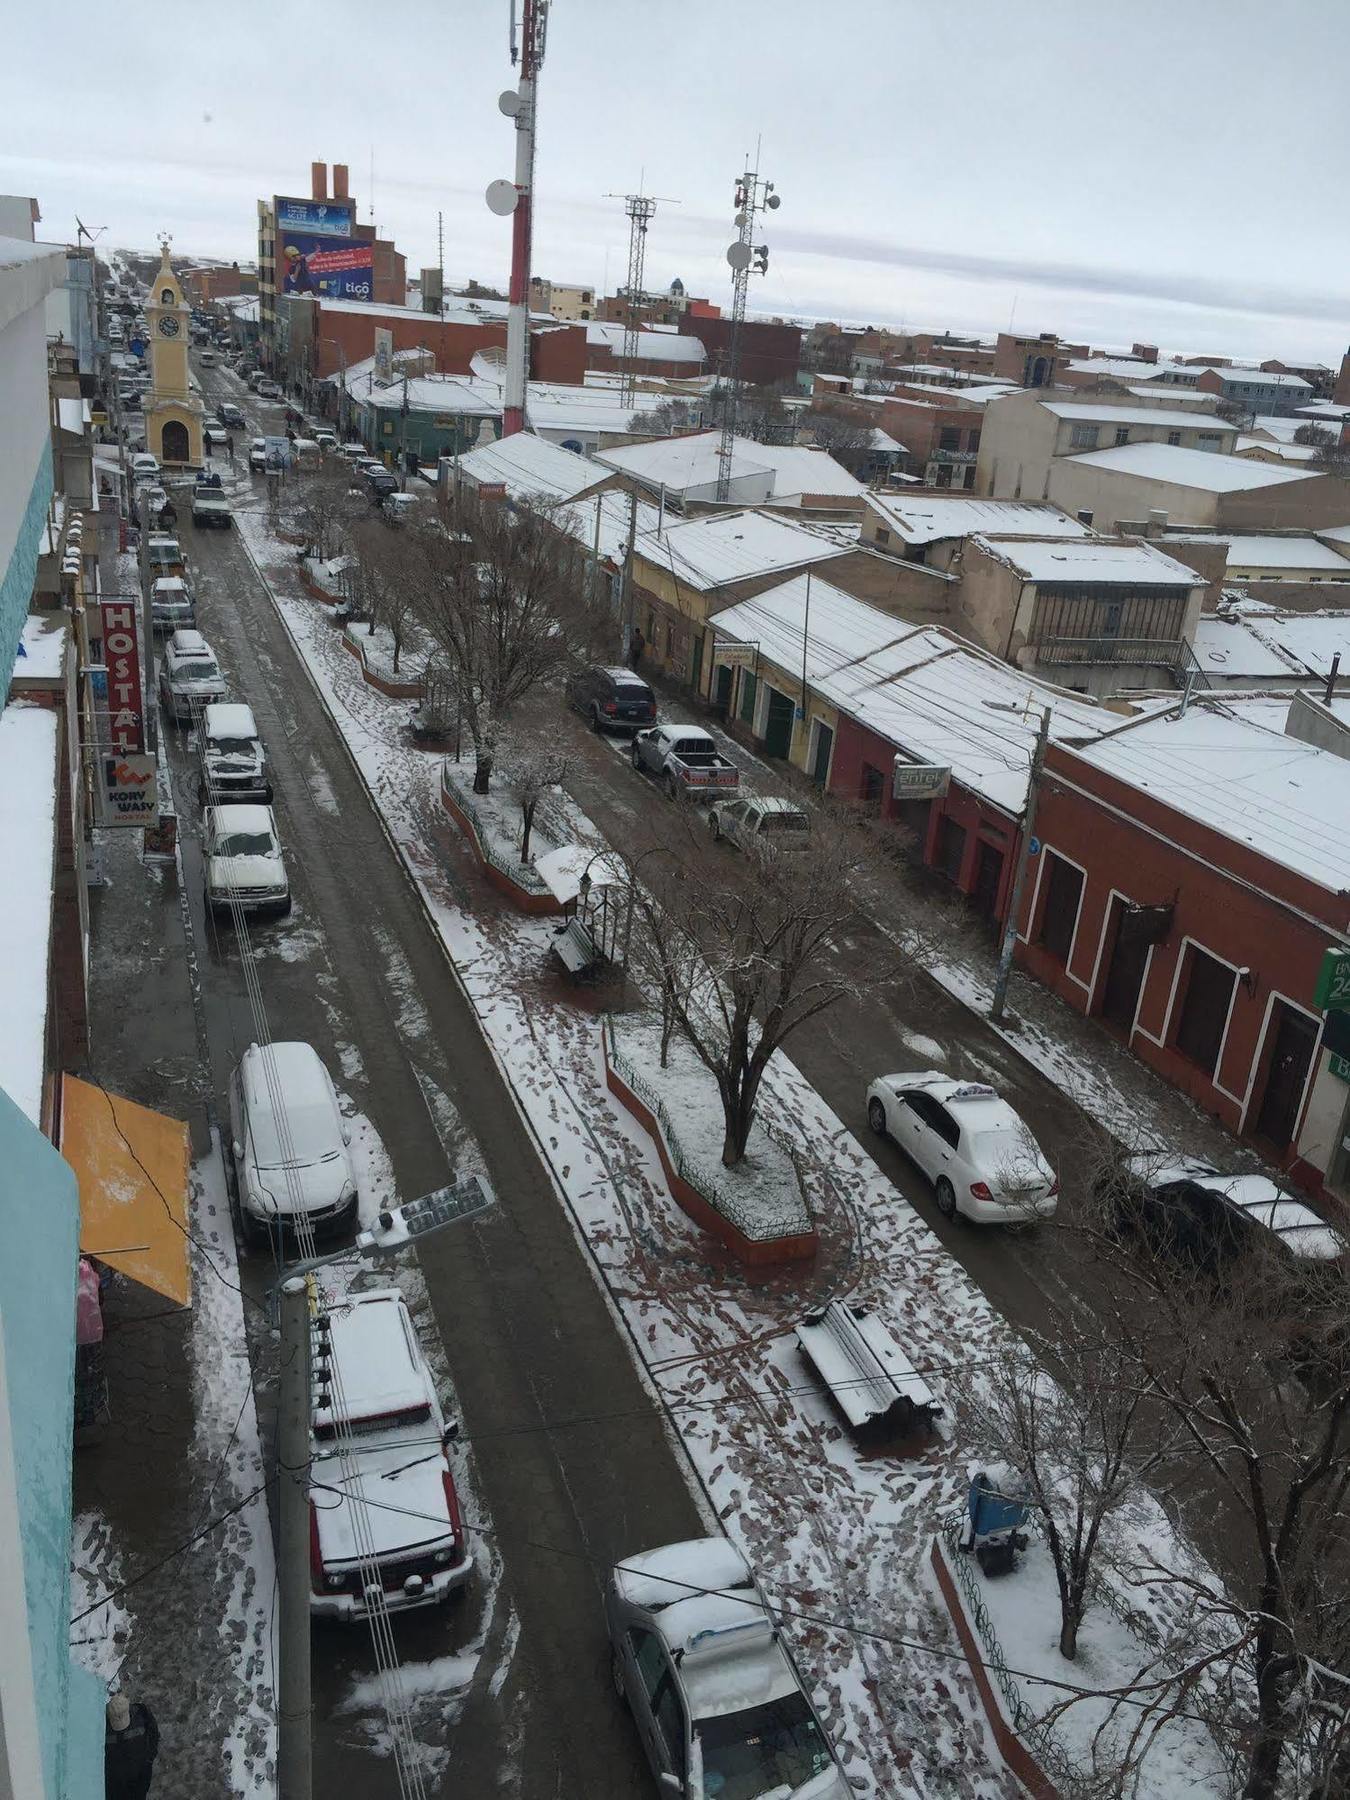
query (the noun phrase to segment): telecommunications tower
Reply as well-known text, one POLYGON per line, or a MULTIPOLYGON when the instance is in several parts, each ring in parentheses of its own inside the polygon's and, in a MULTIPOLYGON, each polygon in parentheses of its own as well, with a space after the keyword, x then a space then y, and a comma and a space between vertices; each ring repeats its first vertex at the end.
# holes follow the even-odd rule
POLYGON ((512 261, 509 294, 506 375, 503 412, 503 436, 523 430, 529 349, 529 304, 537 81, 544 54, 550 0, 520 0, 520 24, 517 30, 517 0, 511 0, 511 58, 519 69, 518 87, 504 91, 498 100, 501 113, 514 120, 517 135, 514 181, 500 179, 489 184, 486 195, 488 208, 500 216, 513 216, 512 261))
POLYGON ((635 398, 641 310, 643 302, 646 234, 658 203, 680 204, 666 197, 638 194, 620 195, 612 193, 605 197, 623 198, 630 223, 628 270, 626 291, 628 306, 624 329, 620 391, 620 404, 633 405, 635 398))
POLYGON ((762 209, 776 210, 782 202, 772 183, 762 179, 757 169, 748 169, 738 178, 735 196, 737 236, 725 253, 733 274, 733 296, 728 347, 722 371, 722 427, 719 445, 716 498, 719 502, 728 500, 740 393, 740 363, 741 337, 745 319, 750 273, 765 274, 768 266, 768 244, 753 244, 756 217, 762 209))

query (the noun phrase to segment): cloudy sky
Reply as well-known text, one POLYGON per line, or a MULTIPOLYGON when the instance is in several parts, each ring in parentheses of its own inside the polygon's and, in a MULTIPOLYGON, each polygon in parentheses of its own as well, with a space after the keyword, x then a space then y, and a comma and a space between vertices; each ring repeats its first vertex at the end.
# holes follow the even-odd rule
MULTIPOLYGON (((535 271, 559 280, 615 285, 625 277, 627 225, 612 189, 672 196, 649 233, 648 286, 680 276, 690 291, 726 301, 734 178, 755 146, 784 203, 768 225, 770 272, 750 290, 753 310, 973 330, 1055 330, 1108 346, 1143 338, 1170 348, 1339 359, 1350 338, 1350 245, 1343 213, 1350 121, 1336 85, 1350 58, 1350 5, 1344 0, 741 0, 554 0, 541 90, 535 271)), ((505 285, 510 225, 486 212, 484 185, 512 170, 513 134, 496 101, 511 80, 505 0, 227 0, 223 6, 125 7, 70 1, 11 14, 7 26, 0 189, 38 196, 48 237, 73 235, 75 214, 116 244, 148 247, 163 228, 183 252, 251 258, 259 194, 307 193, 310 160, 347 161, 363 220, 373 217, 416 267, 436 260, 436 212, 444 211, 446 277, 505 285)))

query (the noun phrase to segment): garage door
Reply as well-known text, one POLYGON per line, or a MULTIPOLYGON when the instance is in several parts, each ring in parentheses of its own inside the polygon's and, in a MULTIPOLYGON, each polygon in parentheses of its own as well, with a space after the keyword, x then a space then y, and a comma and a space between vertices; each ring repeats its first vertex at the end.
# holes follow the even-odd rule
POLYGON ((787 759, 790 750, 795 707, 794 702, 788 697, 769 686, 764 745, 769 756, 787 759))

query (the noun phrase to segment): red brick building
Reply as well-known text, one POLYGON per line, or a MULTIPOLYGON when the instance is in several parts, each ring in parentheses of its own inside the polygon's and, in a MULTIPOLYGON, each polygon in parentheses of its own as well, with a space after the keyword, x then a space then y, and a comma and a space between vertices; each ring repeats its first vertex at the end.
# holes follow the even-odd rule
MULTIPOLYGON (((742 327, 740 342, 741 379, 751 385, 770 386, 794 380, 802 359, 803 330, 793 325, 747 320, 742 327)), ((707 371, 718 372, 729 349, 732 322, 725 318, 686 314, 679 318, 679 332, 699 338, 707 351, 707 371)))
POLYGON ((1325 953, 1350 938, 1350 761, 1326 747, 1337 723, 1312 717, 1330 711, 1302 696, 1209 700, 1133 720, 1092 744, 1048 747, 1035 830, 1041 846, 1021 907, 1019 958, 1032 973, 1109 1031, 1236 1133, 1248 1138, 1313 1191, 1346 1192, 1350 1064, 1340 1064, 1323 1041, 1324 1017, 1315 997, 1325 953))
MULTIPOLYGON (((383 307, 348 301, 327 302, 308 297, 282 297, 289 316, 289 362, 298 373, 307 368, 313 379, 327 379, 374 355, 376 328, 391 331, 394 351, 423 347, 433 356, 436 373, 469 374, 475 353, 506 346, 506 320, 488 319, 478 322, 438 318, 401 307, 383 307)), ((537 380, 581 385, 587 368, 586 325, 541 327, 531 332, 531 376, 537 380)))

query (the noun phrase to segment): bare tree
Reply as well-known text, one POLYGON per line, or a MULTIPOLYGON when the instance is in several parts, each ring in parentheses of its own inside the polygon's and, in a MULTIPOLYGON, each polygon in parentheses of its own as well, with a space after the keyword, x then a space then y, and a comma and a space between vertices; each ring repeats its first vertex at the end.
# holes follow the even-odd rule
POLYGON ((399 672, 401 651, 417 615, 421 560, 412 530, 391 524, 383 515, 369 514, 348 528, 347 538, 350 545, 359 596, 368 618, 371 635, 381 625, 389 630, 392 640, 392 663, 394 674, 399 672))
POLYGON ((1337 441, 1336 434, 1326 427, 1310 422, 1298 426, 1294 431, 1292 440, 1296 445, 1313 446, 1331 445, 1337 441))
POLYGON ((704 407, 701 400, 672 397, 656 407, 646 411, 635 412, 629 422, 629 432, 659 437, 700 430, 704 421, 704 407))
POLYGON ((1239 431, 1248 431, 1254 425, 1256 414, 1251 406, 1233 400, 1217 399, 1213 406, 1213 413, 1227 422, 1236 426, 1239 431))
POLYGON ((369 512, 360 495, 352 493, 352 473, 340 459, 331 457, 316 469, 303 475, 294 485, 289 496, 287 524, 302 540, 302 553, 326 562, 343 549, 348 527, 369 512))
POLYGON ((590 649, 597 623, 587 604, 582 558, 577 545, 558 524, 553 507, 518 503, 512 507, 465 496, 460 504, 459 527, 468 543, 437 528, 408 534, 417 551, 414 574, 415 613, 435 644, 454 687, 475 754, 474 792, 487 793, 502 734, 517 704, 530 692, 590 649))
POLYGON ((1344 477, 1350 474, 1350 446, 1334 440, 1318 444, 1311 465, 1320 471, 1344 477))
POLYGON ((854 470, 869 458, 871 451, 873 428, 869 423, 843 413, 828 411, 811 411, 807 418, 814 443, 826 450, 847 469, 854 470))
MULTIPOLYGON (((859 841, 824 812, 813 818, 810 847, 735 854, 713 846, 691 812, 681 813, 660 857, 650 854, 659 844, 650 844, 635 857, 630 892, 644 959, 661 992, 665 1040, 678 1031, 716 1081, 724 1117, 723 1165, 734 1166, 745 1154, 765 1070, 776 1050, 796 1031, 859 986, 836 957, 853 915, 848 882, 860 856, 859 841)), ((888 979, 886 971, 868 971, 869 989, 888 979)))
POLYGON ((528 862, 532 832, 538 807, 545 795, 566 781, 571 767, 571 759, 563 741, 541 721, 534 720, 527 729, 514 731, 509 749, 505 756, 507 779, 520 807, 522 828, 519 854, 522 864, 528 862))

